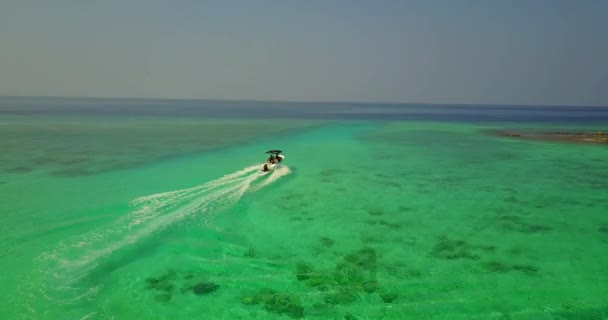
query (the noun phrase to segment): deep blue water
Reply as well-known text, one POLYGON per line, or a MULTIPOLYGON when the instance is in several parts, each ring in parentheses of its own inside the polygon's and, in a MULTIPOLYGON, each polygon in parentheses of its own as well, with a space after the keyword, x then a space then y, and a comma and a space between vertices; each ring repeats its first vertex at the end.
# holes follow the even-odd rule
POLYGON ((130 116, 157 116, 223 118, 251 118, 350 119, 407 120, 470 121, 532 122, 561 123, 608 123, 608 107, 562 106, 531 106, 485 105, 429 104, 364 103, 282 102, 196 100, 129 99, 23 97, 0 97, 0 115, 64 115, 68 114, 81 115, 130 116))

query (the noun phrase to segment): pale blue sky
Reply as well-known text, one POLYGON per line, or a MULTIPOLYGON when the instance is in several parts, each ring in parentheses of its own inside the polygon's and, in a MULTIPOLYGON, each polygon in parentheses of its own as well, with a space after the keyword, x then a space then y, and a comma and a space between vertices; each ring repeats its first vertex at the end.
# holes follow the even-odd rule
POLYGON ((373 1, 204 1, 106 0, 102 1, 60 0, 0 0, 0 95, 233 99, 325 101, 362 101, 505 104, 608 105, 608 1, 515 0, 373 1))

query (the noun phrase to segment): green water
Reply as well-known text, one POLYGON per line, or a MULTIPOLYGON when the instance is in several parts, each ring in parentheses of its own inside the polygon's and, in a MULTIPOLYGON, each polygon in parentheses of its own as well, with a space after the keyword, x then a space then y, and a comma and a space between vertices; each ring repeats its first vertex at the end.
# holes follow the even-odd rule
POLYGON ((608 148, 598 146, 521 141, 487 135, 483 130, 504 125, 424 122, 343 122, 144 119, 135 120, 14 117, 0 120, 3 152, 0 156, 0 210, 3 219, 0 228, 0 319, 554 319, 607 319, 608 313, 608 148), (264 150, 282 148, 286 157, 282 167, 263 176, 258 170, 265 157, 264 150))

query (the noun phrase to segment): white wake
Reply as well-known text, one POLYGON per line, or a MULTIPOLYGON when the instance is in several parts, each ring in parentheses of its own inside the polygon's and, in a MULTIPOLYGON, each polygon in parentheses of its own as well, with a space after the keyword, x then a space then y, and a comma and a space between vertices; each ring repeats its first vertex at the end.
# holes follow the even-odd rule
POLYGON ((54 303, 75 303, 95 295, 101 287, 99 284, 84 286, 80 282, 92 272, 106 257, 110 257, 116 251, 137 243, 157 232, 174 225, 188 217, 199 219, 206 227, 217 229, 213 222, 215 217, 228 207, 236 203, 248 192, 254 192, 276 181, 291 172, 287 166, 279 165, 269 173, 260 172, 260 165, 250 166, 212 181, 194 187, 140 197, 131 201, 132 211, 108 226, 103 227, 79 237, 74 241, 61 244, 51 251, 43 254, 38 258, 40 270, 50 282, 41 292, 54 303))

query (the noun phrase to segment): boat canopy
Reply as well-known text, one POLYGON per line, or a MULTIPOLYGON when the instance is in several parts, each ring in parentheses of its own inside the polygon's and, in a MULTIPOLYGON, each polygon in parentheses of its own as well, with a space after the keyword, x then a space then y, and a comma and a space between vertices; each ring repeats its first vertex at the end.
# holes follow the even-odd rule
POLYGON ((279 150, 270 150, 265 153, 277 155, 281 153, 283 151, 279 150))

